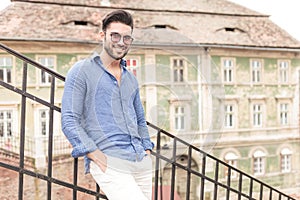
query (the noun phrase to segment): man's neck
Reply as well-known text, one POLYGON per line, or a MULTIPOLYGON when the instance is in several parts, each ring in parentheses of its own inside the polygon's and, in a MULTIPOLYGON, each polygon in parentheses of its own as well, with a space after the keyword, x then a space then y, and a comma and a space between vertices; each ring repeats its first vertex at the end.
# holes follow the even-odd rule
POLYGON ((101 60, 105 68, 109 68, 113 69, 121 67, 120 66, 120 61, 122 60, 116 60, 112 58, 104 52, 103 51, 100 55, 101 60))

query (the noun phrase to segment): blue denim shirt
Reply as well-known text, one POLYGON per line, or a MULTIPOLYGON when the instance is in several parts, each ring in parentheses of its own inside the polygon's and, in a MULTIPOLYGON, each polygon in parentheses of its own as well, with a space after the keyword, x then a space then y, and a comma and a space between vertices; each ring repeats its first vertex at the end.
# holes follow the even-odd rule
POLYGON ((143 109, 140 98, 138 83, 134 75, 126 69, 126 61, 121 59, 122 77, 119 85, 115 77, 106 70, 102 63, 99 55, 95 52, 92 57, 86 59, 78 62, 71 68, 67 74, 62 102, 62 129, 67 138, 73 146, 72 156, 75 157, 85 156, 85 164, 86 173, 89 172, 89 160, 85 155, 96 150, 97 148, 107 155, 131 161, 141 161, 145 155, 145 150, 152 150, 153 144, 150 140, 143 109))

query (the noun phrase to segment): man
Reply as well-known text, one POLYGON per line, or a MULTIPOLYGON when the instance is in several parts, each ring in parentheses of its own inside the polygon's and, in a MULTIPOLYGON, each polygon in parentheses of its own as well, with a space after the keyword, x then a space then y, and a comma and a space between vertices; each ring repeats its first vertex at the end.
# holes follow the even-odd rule
POLYGON ((117 10, 108 14, 102 21, 102 29, 100 36, 103 43, 103 49, 99 56, 96 52, 91 58, 77 62, 69 71, 66 79, 64 92, 62 102, 62 130, 72 145, 73 146, 72 157, 85 156, 85 163, 86 173, 90 172, 93 177, 102 190, 110 200, 119 200, 123 199, 138 200, 151 199, 152 185, 152 174, 151 170, 152 166, 150 155, 153 145, 150 140, 143 109, 140 98, 137 80, 126 68, 126 61, 122 59, 128 52, 132 42, 133 22, 132 17, 128 12, 121 10, 117 10))

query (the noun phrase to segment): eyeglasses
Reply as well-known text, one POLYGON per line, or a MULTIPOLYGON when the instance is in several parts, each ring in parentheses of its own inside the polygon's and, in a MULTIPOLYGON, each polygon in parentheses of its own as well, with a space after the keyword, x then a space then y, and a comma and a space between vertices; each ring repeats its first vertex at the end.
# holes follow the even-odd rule
POLYGON ((118 43, 121 39, 123 36, 123 43, 127 45, 129 45, 133 42, 133 38, 129 35, 122 36, 122 35, 116 32, 112 32, 110 33, 111 39, 111 41, 115 43, 118 43))

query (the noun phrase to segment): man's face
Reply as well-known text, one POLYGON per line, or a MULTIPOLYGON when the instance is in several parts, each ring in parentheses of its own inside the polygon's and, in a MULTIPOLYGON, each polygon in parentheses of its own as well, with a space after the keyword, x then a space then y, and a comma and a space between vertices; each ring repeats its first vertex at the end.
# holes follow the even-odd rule
POLYGON ((132 31, 131 27, 122 23, 114 22, 107 27, 104 38, 104 49, 110 57, 111 57, 116 60, 118 60, 124 57, 128 52, 132 41, 132 36, 131 38, 132 31))

